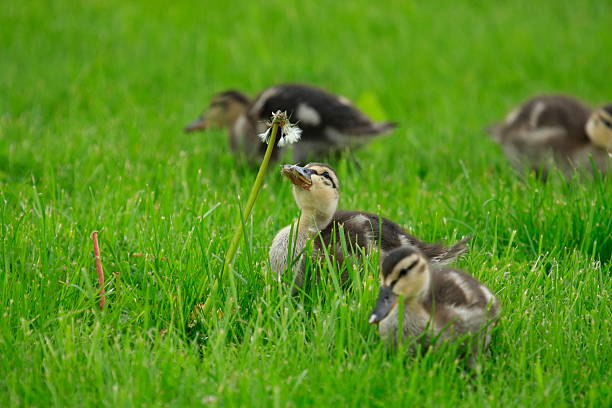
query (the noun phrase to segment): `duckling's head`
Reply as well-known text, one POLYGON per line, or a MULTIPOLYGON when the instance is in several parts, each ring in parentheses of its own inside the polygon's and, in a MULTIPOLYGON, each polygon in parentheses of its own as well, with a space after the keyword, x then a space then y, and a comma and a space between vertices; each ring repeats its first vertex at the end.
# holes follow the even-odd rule
POLYGON ((402 247, 390 251, 384 259, 381 268, 381 284, 376 305, 368 321, 372 324, 381 322, 390 312, 396 304, 398 296, 403 296, 408 299, 419 297, 428 289, 430 280, 430 272, 427 261, 424 257, 417 249, 409 247, 402 247))
POLYGON ((302 211, 307 216, 314 216, 318 220, 329 220, 336 211, 339 199, 339 180, 334 170, 326 164, 316 163, 311 163, 303 167, 296 165, 283 165, 281 171, 293 184, 293 194, 296 202, 302 211))
POLYGON ((201 115, 185 127, 185 132, 190 132, 200 130, 205 130, 213 128, 230 128, 241 114, 245 113, 250 103, 250 99, 244 94, 235 90, 228 90, 215 95, 212 99, 209 105, 201 115))
POLYGON ((612 152, 612 104, 608 104, 599 109, 595 110, 590 117, 586 126, 586 131, 593 144, 612 152))

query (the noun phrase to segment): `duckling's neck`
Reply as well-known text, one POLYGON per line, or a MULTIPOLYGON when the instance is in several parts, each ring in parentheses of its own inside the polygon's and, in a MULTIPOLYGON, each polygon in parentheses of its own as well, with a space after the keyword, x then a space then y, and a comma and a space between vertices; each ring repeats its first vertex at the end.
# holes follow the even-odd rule
POLYGON ((417 294, 409 297, 406 297, 405 301, 405 305, 408 307, 417 308, 421 308, 427 297, 427 296, 429 289, 428 287, 424 289, 417 294))
POLYGON ((318 211, 310 209, 302 209, 302 211, 299 222, 299 226, 298 230, 302 233, 307 235, 311 235, 316 233, 326 228, 332 220, 333 214, 324 214, 318 211))
POLYGON ((247 112, 248 106, 246 105, 241 105, 234 108, 230 113, 225 124, 226 127, 230 129, 235 126, 241 121, 245 122, 248 118, 247 112))

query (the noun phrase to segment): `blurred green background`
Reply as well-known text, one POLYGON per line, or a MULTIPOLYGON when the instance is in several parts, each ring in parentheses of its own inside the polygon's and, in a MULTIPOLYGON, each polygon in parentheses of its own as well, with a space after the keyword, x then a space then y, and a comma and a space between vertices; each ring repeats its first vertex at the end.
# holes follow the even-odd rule
POLYGON ((204 2, 28 1, 0 3, 0 311, 0 406, 331 406, 433 405, 438 406, 610 406, 610 256, 612 252, 611 179, 565 181, 557 176, 544 185, 531 178, 521 182, 483 128, 526 97, 543 92, 567 92, 596 105, 612 99, 610 43, 612 3, 605 1, 384 1, 204 2), (205 316, 197 313, 219 271, 235 218, 256 173, 231 157, 224 131, 184 135, 182 127, 200 113, 215 92, 235 87, 253 95, 268 85, 292 81, 311 83, 350 98, 375 118, 399 121, 400 129, 357 152, 361 171, 349 159, 333 163, 343 183, 342 207, 378 212, 398 222, 423 239, 452 241, 465 234, 474 236, 469 255, 459 263, 498 294, 505 312, 480 374, 466 372, 451 350, 413 358, 386 350, 366 320, 376 292, 376 260, 365 261, 359 284, 341 292, 326 278, 304 298, 292 299, 269 271, 266 251, 275 232, 298 215, 287 183, 271 169, 235 264, 238 287, 237 309, 223 291, 217 310, 205 316), (96 288, 89 234, 99 229, 106 276, 109 308, 101 314, 96 308, 96 288))

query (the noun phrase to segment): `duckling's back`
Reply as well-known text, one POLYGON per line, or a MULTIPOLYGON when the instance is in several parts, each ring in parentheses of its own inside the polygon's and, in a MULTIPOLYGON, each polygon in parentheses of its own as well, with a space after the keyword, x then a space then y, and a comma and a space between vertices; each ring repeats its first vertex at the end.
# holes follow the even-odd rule
POLYGON ((348 99, 313 86, 302 84, 290 83, 276 85, 266 89, 259 94, 252 103, 248 111, 250 119, 254 122, 258 122, 268 119, 270 113, 278 110, 285 111, 289 114, 291 121, 296 123, 302 130, 302 139, 294 146, 294 161, 304 161, 310 158, 316 158, 348 148, 354 148, 362 146, 375 136, 387 133, 395 128, 396 124, 392 122, 375 122, 354 106, 348 99))
POLYGON ((504 152, 513 165, 520 171, 527 166, 545 171, 551 165, 555 164, 567 171, 571 170, 573 157, 591 144, 585 130, 585 126, 592 110, 576 99, 565 95, 543 95, 532 98, 510 112, 503 121, 489 126, 487 130, 491 137, 503 146, 504 152))
POLYGON ((332 221, 325 229, 320 232, 320 239, 315 239, 315 248, 320 250, 324 245, 334 255, 341 265, 344 257, 343 241, 349 251, 356 252, 358 247, 368 250, 379 248, 384 254, 395 248, 412 246, 419 249, 430 262, 441 264, 445 264, 453 261, 466 252, 468 248, 466 244, 469 238, 465 238, 459 241, 451 247, 447 247, 439 243, 431 243, 422 241, 405 231, 397 224, 392 221, 374 214, 360 211, 353 211, 337 210, 332 221), (341 239, 341 232, 345 235, 341 239))
POLYGON ((306 138, 324 138, 323 129, 328 127, 341 131, 352 129, 369 129, 372 123, 370 119, 355 107, 346 99, 319 88, 302 84, 282 84, 265 89, 254 101, 249 112, 253 117, 264 117, 277 110, 287 111, 292 121, 296 122, 304 130, 306 138))
POLYGON ((455 334, 474 333, 496 320, 500 312, 499 302, 493 293, 485 286, 469 274, 458 269, 450 268, 432 267, 430 290, 423 300, 423 305, 426 310, 433 314, 438 327, 444 327, 448 325, 454 325, 455 334))
MULTIPOLYGON (((503 122, 492 125, 488 130, 492 137, 501 143, 507 142, 518 137, 515 132, 533 131, 544 128, 558 128, 563 130, 569 140, 588 142, 588 138, 585 131, 585 125, 592 110, 577 99, 564 95, 541 95, 530 99, 509 113, 503 122)), ((554 143, 562 141, 558 139, 551 139, 554 143)), ((533 144, 538 142, 534 139, 533 144)))

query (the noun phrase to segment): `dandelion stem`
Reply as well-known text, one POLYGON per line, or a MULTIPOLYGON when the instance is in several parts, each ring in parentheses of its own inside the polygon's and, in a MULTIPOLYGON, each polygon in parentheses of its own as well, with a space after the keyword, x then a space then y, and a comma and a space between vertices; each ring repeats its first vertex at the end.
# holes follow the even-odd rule
POLYGON ((235 293, 235 286, 233 277, 230 268, 244 230, 244 225, 247 221, 250 215, 259 192, 263 184, 264 177, 275 145, 276 138, 279 128, 279 123, 275 120, 272 126, 271 134, 265 154, 249 196, 247 202, 242 219, 240 219, 231 241, 230 245, 225 257, 223 270, 219 279, 214 282, 210 295, 205 302, 203 309, 206 313, 210 307, 212 299, 215 295, 219 285, 218 282, 228 276, 233 290, 235 293))
MULTIPOLYGON (((259 192, 263 183, 264 178, 275 143, 276 135, 278 131, 279 125, 276 121, 273 125, 268 146, 254 183, 247 201, 243 216, 244 222, 248 220, 259 192)), ((242 222, 240 222, 235 232, 226 255, 224 265, 222 276, 229 272, 230 267, 237 249, 239 241, 242 236, 244 227, 242 222)))

